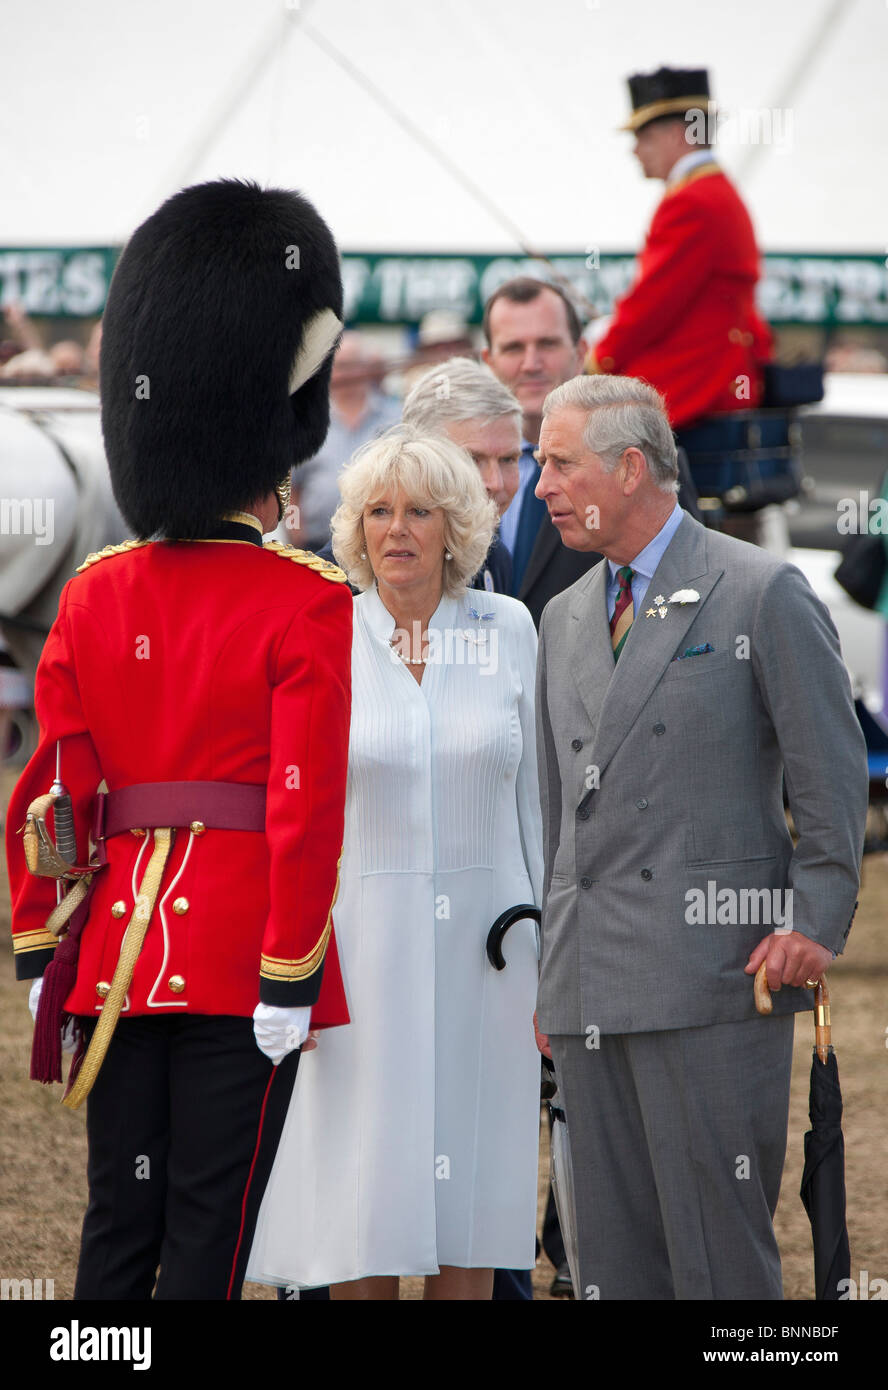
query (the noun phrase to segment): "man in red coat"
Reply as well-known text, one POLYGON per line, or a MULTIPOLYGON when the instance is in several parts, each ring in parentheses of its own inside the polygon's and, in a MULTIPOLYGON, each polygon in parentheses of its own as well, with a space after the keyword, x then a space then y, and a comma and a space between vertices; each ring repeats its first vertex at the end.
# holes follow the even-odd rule
POLYGON ((224 180, 183 190, 135 231, 115 271, 104 319, 101 370, 103 429, 115 497, 136 538, 88 558, 66 587, 35 680, 40 743, 14 791, 7 822, 16 971, 40 997, 32 1076, 59 1080, 59 1025, 71 1019, 79 1039, 65 1104, 87 1103, 89 1197, 74 1292, 82 1299, 238 1299, 256 1220, 308 1029, 348 1022, 331 927, 343 830, 349 722, 352 599, 340 569, 306 552, 262 541, 284 511, 279 481, 320 446, 327 430, 331 354, 341 330, 342 293, 337 249, 325 222, 299 194, 224 180), (41 834, 41 815, 72 862, 93 867, 57 906, 57 881, 44 875, 53 847, 41 834), (59 801, 38 801, 59 778, 70 795, 70 826, 59 801))
POLYGON ((611 324, 586 361, 586 370, 644 378, 664 394, 672 427, 677 430, 708 415, 752 408, 760 403, 762 391, 761 364, 771 356, 771 333, 755 308, 754 290, 760 274, 759 255, 749 214, 738 194, 713 157, 708 136, 713 117, 706 71, 662 69, 628 79, 634 113, 624 128, 636 132, 635 153, 647 177, 662 179, 667 186, 650 225, 633 286, 616 304, 611 324))

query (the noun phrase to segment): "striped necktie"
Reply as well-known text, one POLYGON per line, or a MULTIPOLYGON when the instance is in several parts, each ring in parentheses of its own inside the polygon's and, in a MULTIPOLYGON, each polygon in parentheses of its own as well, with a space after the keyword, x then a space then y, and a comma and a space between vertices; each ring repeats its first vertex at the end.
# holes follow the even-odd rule
POLYGON ((617 572, 619 588, 613 615, 610 621, 610 629, 615 663, 619 657, 634 619, 634 611, 631 587, 633 572, 630 566, 623 566, 617 572))

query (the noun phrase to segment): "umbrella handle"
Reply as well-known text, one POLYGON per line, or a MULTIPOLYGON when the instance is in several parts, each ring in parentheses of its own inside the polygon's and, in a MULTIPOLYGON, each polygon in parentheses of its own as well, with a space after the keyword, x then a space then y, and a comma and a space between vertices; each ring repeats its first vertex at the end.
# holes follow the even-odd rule
POLYGON ((815 1051, 820 1061, 825 1065, 832 1049, 831 1044, 830 1001, 829 991, 825 976, 821 976, 814 991, 815 999, 814 1011, 815 1029, 815 1051))
MULTIPOLYGON (((821 975, 814 990, 815 1050, 820 1061, 825 1064, 828 1058, 831 1046, 830 995, 825 975, 821 975)), ((759 1014, 766 1015, 771 1014, 773 1006, 766 975, 766 964, 763 960, 757 971, 754 980, 754 996, 756 1008, 759 1014)))
POLYGON ((771 1015, 773 1007, 766 974, 766 964, 763 960, 754 977, 754 1001, 758 1013, 764 1015, 771 1015))
POLYGON ((532 918, 539 926, 541 919, 541 910, 533 904, 521 904, 508 909, 499 915, 489 931, 486 946, 486 952, 491 965, 498 970, 504 970, 506 963, 502 949, 502 941, 507 930, 516 922, 524 918, 532 918))

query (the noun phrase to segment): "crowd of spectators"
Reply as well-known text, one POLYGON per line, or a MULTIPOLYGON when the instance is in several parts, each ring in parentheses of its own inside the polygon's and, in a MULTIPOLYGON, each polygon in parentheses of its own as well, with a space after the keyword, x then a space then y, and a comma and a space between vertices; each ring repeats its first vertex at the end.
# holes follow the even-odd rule
POLYGON ((98 365, 101 336, 101 321, 92 328, 85 346, 73 338, 61 339, 46 346, 40 332, 20 304, 13 302, 3 307, 3 335, 0 339, 0 381, 13 381, 23 384, 61 383, 96 387, 98 383, 98 365))

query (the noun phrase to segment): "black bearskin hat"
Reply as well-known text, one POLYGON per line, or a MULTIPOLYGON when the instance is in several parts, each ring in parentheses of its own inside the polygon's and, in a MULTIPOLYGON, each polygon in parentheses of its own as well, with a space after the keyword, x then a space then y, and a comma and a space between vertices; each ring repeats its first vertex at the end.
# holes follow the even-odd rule
POLYGON ((100 360, 102 426, 114 493, 125 519, 139 539, 159 535, 189 539, 208 534, 223 513, 246 508, 288 476, 291 468, 318 452, 329 426, 329 384, 333 353, 342 325, 342 284, 337 249, 330 230, 311 204, 297 193, 230 179, 189 187, 169 199, 133 233, 115 269, 104 314, 100 360))

